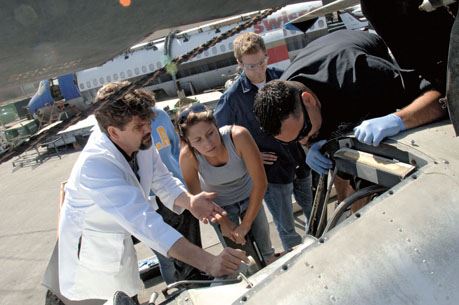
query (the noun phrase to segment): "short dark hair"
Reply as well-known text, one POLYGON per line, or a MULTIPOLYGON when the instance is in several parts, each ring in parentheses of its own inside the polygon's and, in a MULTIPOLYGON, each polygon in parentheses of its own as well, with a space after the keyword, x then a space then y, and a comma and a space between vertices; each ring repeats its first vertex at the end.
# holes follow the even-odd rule
POLYGON ((97 121, 102 131, 106 133, 109 126, 113 126, 122 129, 136 116, 143 120, 149 120, 153 119, 155 115, 153 109, 155 102, 154 96, 142 89, 135 89, 119 94, 122 90, 131 85, 129 81, 108 83, 98 90, 95 101, 97 103, 101 103, 100 107, 96 110, 95 115, 97 121))
POLYGON ((299 105, 297 101, 297 95, 299 94, 299 90, 289 85, 284 81, 274 80, 267 83, 263 88, 259 90, 255 98, 253 110, 258 119, 262 129, 267 134, 275 136, 281 132, 281 128, 282 122, 292 114, 297 113, 297 109, 299 109, 299 105))

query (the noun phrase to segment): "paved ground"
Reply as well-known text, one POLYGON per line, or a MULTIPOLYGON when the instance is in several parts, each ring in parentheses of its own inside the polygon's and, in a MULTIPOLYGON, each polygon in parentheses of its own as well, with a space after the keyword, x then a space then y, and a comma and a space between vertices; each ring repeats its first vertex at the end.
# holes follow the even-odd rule
MULTIPOLYGON (((19 168, 13 168, 11 160, 0 165, 0 213, 1 217, 0 230, 0 305, 35 305, 44 304, 45 289, 41 285, 41 281, 56 240, 56 230, 59 186, 60 182, 66 180, 79 153, 71 151, 62 155, 62 159, 55 157, 50 158, 42 164, 19 168)), ((210 251, 216 253, 221 249, 214 232, 210 226, 204 225, 202 229, 204 247, 210 251)), ((153 291, 159 291, 165 287, 159 276, 146 283, 147 289, 139 295, 140 301, 145 303, 153 291)), ((273 242, 277 251, 281 251, 280 241, 273 225, 271 223, 271 233, 273 242)), ((141 245, 137 247, 140 257, 148 257, 152 255, 150 251, 141 245)), ((301 231, 304 223, 299 217, 297 221, 299 231, 301 231)))

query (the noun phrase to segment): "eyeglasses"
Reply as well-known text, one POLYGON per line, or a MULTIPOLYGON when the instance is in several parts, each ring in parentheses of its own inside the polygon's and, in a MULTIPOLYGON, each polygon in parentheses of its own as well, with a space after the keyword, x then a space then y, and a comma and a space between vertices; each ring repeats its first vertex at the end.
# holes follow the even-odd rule
POLYGON ((302 91, 297 91, 297 93, 296 97, 297 101, 301 106, 303 113, 303 126, 296 138, 288 142, 277 139, 276 140, 281 143, 287 145, 291 143, 299 141, 308 135, 312 128, 312 125, 307 111, 302 100, 301 95, 302 91))
POLYGON ((242 63, 243 68, 249 70, 254 70, 267 64, 269 59, 268 55, 267 57, 266 55, 265 58, 261 61, 258 63, 252 64, 248 64, 242 63))

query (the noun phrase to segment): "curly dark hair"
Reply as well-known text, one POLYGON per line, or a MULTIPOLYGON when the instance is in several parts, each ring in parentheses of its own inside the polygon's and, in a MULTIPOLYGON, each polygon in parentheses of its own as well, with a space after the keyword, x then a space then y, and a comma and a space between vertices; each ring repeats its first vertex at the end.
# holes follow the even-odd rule
POLYGON ((155 115, 153 109, 155 102, 154 96, 142 89, 136 89, 123 93, 119 96, 120 92, 125 88, 131 84, 127 81, 120 82, 108 83, 98 90, 95 101, 101 103, 100 107, 96 110, 95 115, 97 121, 102 131, 106 133, 109 126, 113 126, 122 129, 136 116, 143 120, 149 120, 153 119, 155 115))
POLYGON ((297 97, 299 93, 298 89, 289 85, 284 81, 274 80, 267 83, 263 88, 259 90, 255 98, 253 110, 264 132, 270 135, 277 136, 281 131, 282 122, 292 114, 298 113, 299 105, 297 101, 297 97))

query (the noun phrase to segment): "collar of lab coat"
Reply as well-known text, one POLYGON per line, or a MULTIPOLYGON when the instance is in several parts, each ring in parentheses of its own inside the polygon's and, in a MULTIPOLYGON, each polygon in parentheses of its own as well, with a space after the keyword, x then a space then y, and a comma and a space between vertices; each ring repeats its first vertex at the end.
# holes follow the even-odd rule
POLYGON ((124 156, 116 147, 106 134, 100 130, 99 126, 96 125, 85 149, 86 153, 96 153, 103 154, 105 158, 109 158, 116 165, 129 174, 133 181, 137 182, 144 192, 145 199, 148 199, 153 175, 153 146, 146 150, 139 150, 136 156, 139 167, 138 174, 140 178, 140 183, 134 172, 124 156))

